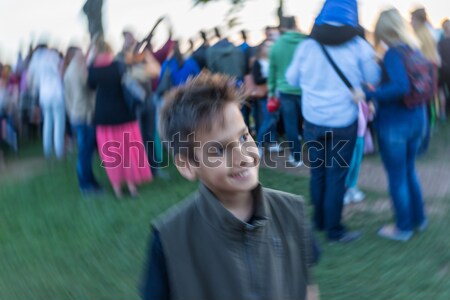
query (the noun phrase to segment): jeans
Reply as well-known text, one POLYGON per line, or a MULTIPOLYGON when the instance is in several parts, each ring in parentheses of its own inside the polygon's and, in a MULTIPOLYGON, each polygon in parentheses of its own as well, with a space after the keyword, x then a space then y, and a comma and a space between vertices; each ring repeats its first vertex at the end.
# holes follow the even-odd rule
POLYGON ((377 129, 380 153, 388 177, 389 187, 394 209, 397 228, 403 231, 411 231, 425 221, 425 215, 421 188, 419 182, 415 169, 415 160, 423 139, 423 131, 426 125, 426 119, 425 114, 411 112, 411 118, 408 120, 398 120, 389 124, 380 124, 377 129))
POLYGON ((156 115, 157 111, 157 105, 153 97, 151 95, 137 111, 137 117, 142 137, 147 153, 148 160, 153 174, 155 174, 159 166, 158 159, 156 158, 155 151, 156 147, 155 140, 155 136, 157 125, 157 119, 156 115))
POLYGON ((294 95, 282 93, 280 93, 281 109, 287 141, 290 143, 291 153, 296 161, 301 161, 301 143, 299 135, 302 134, 300 130, 302 127, 303 119, 301 111, 301 96, 294 95))
POLYGON ((261 115, 260 107, 258 104, 258 100, 250 100, 242 105, 241 112, 243 116, 245 124, 249 129, 251 132, 250 115, 252 115, 254 122, 254 130, 258 130, 260 125, 261 115))
POLYGON ((55 148, 55 154, 58 159, 62 159, 64 155, 64 146, 65 124, 65 107, 63 101, 54 101, 50 102, 46 102, 46 104, 41 105, 41 108, 43 116, 43 144, 44 154, 47 158, 51 156, 53 147, 55 148))
POLYGON ((346 189, 345 186, 345 181, 355 145, 357 132, 357 121, 349 126, 341 128, 333 128, 320 126, 304 121, 304 137, 308 147, 308 161, 304 163, 309 166, 311 174, 310 183, 310 191, 312 202, 314 207, 313 220, 316 229, 321 230, 326 230, 329 239, 339 239, 346 231, 345 227, 341 224, 341 219, 343 207, 343 200, 346 189))
POLYGON ((85 124, 73 124, 72 126, 77 138, 78 149, 78 153, 77 168, 76 166, 78 180, 81 191, 91 191, 99 188, 99 185, 93 173, 92 166, 92 159, 96 144, 95 132, 95 128, 93 125, 85 124))
POLYGON ((277 141, 276 134, 276 124, 279 116, 279 112, 270 113, 267 109, 267 99, 256 100, 259 107, 261 124, 258 128, 257 134, 257 138, 256 140, 259 147, 263 147, 265 143, 274 143, 277 141))

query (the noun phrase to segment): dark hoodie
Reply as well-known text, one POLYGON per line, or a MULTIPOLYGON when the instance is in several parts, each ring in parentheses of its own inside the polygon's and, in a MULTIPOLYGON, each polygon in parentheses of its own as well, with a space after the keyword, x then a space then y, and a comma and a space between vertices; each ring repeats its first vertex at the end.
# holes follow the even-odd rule
POLYGON ((245 56, 244 52, 240 49, 232 44, 228 40, 224 39, 219 42, 213 46, 207 49, 206 54, 206 59, 207 67, 211 72, 216 73, 220 73, 235 77, 240 80, 244 77, 246 69, 245 56))

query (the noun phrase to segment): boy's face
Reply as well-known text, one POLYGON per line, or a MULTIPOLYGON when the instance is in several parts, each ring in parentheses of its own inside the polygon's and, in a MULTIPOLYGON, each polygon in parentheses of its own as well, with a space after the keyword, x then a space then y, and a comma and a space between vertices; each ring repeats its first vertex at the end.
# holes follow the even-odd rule
POLYGON ((190 164, 187 168, 192 176, 190 178, 179 168, 182 174, 190 179, 199 178, 219 199, 223 196, 230 196, 244 192, 249 192, 257 186, 259 180, 258 175, 259 157, 256 145, 250 134, 237 104, 231 103, 226 105, 223 112, 224 120, 223 124, 219 121, 213 124, 208 132, 197 134, 195 137, 199 147, 194 150, 196 165, 190 164))

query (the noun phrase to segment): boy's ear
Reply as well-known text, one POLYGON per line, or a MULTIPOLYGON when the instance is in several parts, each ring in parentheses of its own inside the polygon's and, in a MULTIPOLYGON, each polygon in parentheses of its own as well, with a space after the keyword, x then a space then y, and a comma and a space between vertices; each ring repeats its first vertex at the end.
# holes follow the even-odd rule
POLYGON ((197 176, 195 172, 194 167, 189 163, 189 159, 184 155, 180 154, 176 154, 174 158, 175 165, 181 175, 190 181, 195 181, 195 180, 197 176))

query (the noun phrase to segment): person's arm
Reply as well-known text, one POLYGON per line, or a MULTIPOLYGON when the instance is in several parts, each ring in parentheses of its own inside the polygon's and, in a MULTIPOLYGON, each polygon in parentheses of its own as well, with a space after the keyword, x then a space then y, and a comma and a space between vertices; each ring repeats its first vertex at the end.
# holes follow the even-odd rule
POLYGON ((162 48, 157 51, 153 53, 157 61, 161 64, 166 60, 169 54, 169 53, 173 46, 173 40, 170 38, 169 38, 162 48))
POLYGON ((290 85, 294 87, 300 87, 300 65, 299 65, 302 60, 301 57, 301 46, 302 45, 298 46, 295 52, 292 60, 286 72, 285 76, 288 83, 290 85))
POLYGON ((397 51, 392 49, 387 52, 384 58, 384 62, 385 70, 389 78, 387 82, 381 85, 373 91, 366 91, 366 99, 374 99, 379 102, 402 101, 403 96, 407 94, 410 88, 410 84, 402 57, 402 55, 397 51))
POLYGON ((381 79, 381 69, 377 61, 376 54, 372 46, 367 42, 363 40, 362 45, 361 53, 361 57, 359 61, 359 67, 361 71, 363 78, 363 82, 370 85, 374 86, 378 85, 381 79))
POLYGON ((144 270, 143 279, 140 291, 142 300, 170 300, 170 294, 169 281, 165 259, 159 233, 156 229, 153 232, 153 239, 150 246, 147 264, 144 270))
POLYGON ((276 75, 277 70, 276 65, 275 59, 276 61, 276 57, 274 52, 276 45, 273 45, 269 55, 269 72, 267 81, 268 87, 268 96, 269 98, 275 96, 276 88, 276 79, 277 73, 276 75))

